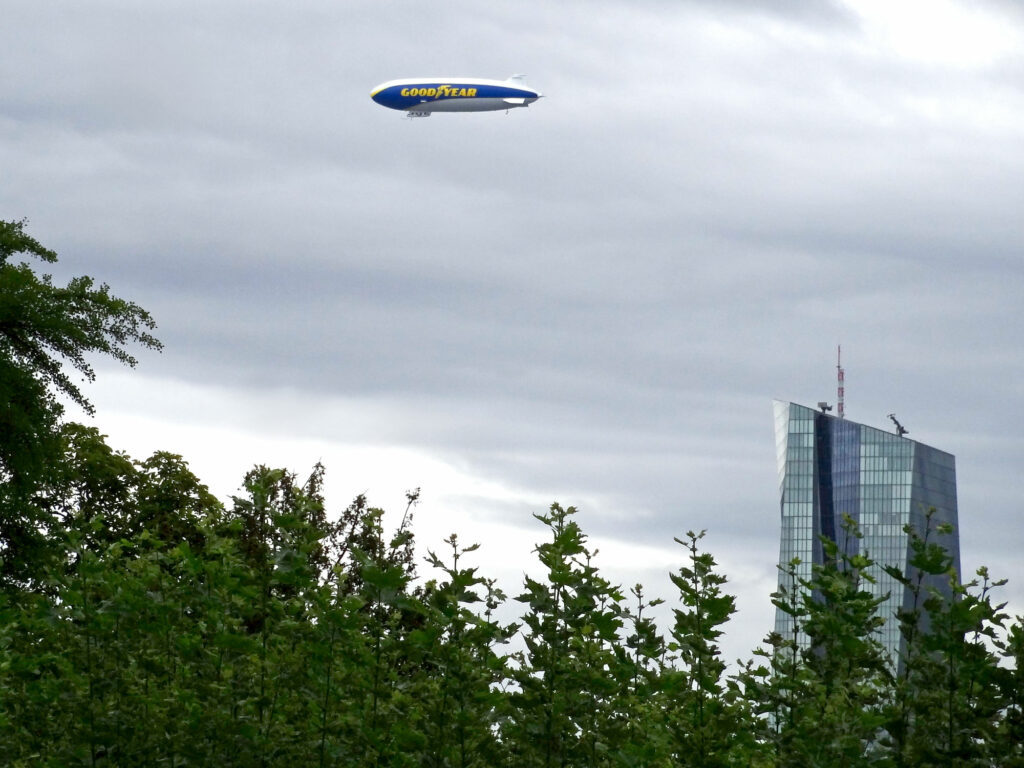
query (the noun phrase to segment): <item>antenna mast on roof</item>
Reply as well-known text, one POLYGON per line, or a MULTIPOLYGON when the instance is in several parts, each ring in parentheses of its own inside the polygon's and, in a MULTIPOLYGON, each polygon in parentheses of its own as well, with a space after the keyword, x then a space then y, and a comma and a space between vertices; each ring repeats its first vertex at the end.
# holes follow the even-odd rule
POLYGON ((841 419, 845 418, 844 405, 844 370, 841 365, 841 344, 837 348, 837 375, 838 379, 837 394, 837 416, 841 419))

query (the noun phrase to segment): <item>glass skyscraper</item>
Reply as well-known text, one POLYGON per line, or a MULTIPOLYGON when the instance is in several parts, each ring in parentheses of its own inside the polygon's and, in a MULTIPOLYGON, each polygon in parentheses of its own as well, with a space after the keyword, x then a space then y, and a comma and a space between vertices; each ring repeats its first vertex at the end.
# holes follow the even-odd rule
MULTIPOLYGON (((878 637, 895 665, 901 651, 901 638, 894 614, 898 608, 912 609, 912 595, 881 569, 882 565, 896 565, 906 574, 911 554, 909 536, 903 529, 908 523, 923 537, 929 509, 934 509, 929 540, 941 544, 952 557, 956 571, 960 575, 958 520, 954 456, 900 435, 842 419, 797 404, 774 401, 774 417, 780 488, 781 538, 779 563, 784 570, 795 557, 801 561, 796 568, 798 578, 810 579, 812 566, 823 562, 822 535, 836 542, 843 552, 868 554, 876 563, 870 572, 876 583, 863 586, 877 596, 889 595, 879 610, 885 621, 878 637), (861 539, 843 536, 843 514, 855 521, 863 535, 861 539), (943 522, 953 524, 953 535, 938 535, 934 529, 943 522)), ((793 637, 793 618, 777 608, 775 630, 784 637, 793 637)), ((789 577, 780 569, 779 586, 789 588, 789 577)), ((948 590, 948 584, 937 578, 929 585, 948 590)), ((798 642, 806 646, 808 638, 798 635, 798 642)))

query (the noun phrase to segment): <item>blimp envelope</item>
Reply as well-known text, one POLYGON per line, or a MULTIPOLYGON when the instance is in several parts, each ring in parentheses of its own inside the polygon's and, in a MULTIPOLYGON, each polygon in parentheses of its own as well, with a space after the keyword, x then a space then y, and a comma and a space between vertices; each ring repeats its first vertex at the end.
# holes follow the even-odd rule
POLYGON ((528 106, 543 96, 540 92, 524 84, 522 75, 514 75, 505 81, 489 79, 462 77, 434 77, 391 80, 376 87, 371 93, 371 97, 376 103, 389 108, 407 112, 411 116, 428 116, 434 112, 472 112, 505 110, 528 106))

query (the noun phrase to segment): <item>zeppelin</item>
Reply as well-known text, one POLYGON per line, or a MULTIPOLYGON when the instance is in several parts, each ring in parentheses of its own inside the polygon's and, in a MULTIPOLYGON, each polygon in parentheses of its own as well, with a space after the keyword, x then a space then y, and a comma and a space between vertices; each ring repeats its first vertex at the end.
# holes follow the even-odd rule
POLYGON ((374 102, 386 107, 407 112, 411 116, 428 116, 434 112, 467 112, 496 111, 528 106, 543 96, 539 91, 524 85, 524 75, 514 75, 506 80, 497 80, 461 77, 447 78, 416 78, 392 80, 377 86, 370 94, 374 102))

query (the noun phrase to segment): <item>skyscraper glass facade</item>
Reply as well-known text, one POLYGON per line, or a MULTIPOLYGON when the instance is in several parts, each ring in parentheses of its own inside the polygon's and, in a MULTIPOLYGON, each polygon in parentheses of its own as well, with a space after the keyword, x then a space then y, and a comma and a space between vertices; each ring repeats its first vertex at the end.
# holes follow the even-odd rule
MULTIPOLYGON (((835 417, 797 404, 774 401, 774 416, 780 488, 781 529, 780 564, 784 568, 797 557, 796 577, 809 580, 813 565, 823 563, 822 535, 836 542, 843 552, 867 554, 876 562, 870 573, 875 582, 863 585, 879 597, 888 595, 879 612, 885 620, 878 637, 894 663, 902 649, 895 613, 900 607, 912 609, 912 595, 882 569, 883 565, 896 565, 906 574, 910 554, 910 537, 903 529, 908 523, 923 536, 929 510, 933 508, 931 541, 940 542, 952 556, 956 572, 960 574, 955 468, 953 455, 898 435, 835 417), (860 527, 862 539, 844 535, 843 516, 847 515, 860 527), (945 522, 953 525, 952 535, 938 535, 934 529, 945 522)), ((776 632, 791 638, 794 629, 793 618, 778 608, 775 623, 776 632)), ((780 569, 779 586, 790 589, 789 578, 780 569)), ((943 579, 935 579, 931 586, 949 590, 943 579)), ((806 646, 807 638, 798 635, 798 641, 806 646)))

